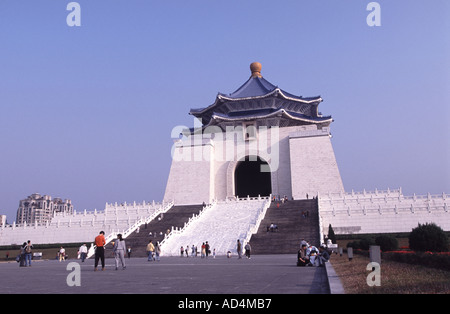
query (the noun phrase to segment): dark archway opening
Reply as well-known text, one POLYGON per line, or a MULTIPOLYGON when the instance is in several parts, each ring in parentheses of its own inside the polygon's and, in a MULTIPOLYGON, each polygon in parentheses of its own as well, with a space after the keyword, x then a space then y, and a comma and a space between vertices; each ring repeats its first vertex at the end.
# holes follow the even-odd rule
POLYGON ((261 165, 268 165, 267 163, 258 157, 255 161, 254 158, 250 161, 248 156, 243 160, 239 161, 236 167, 234 176, 235 182, 235 195, 242 198, 248 196, 252 197, 263 196, 268 196, 272 193, 271 184, 271 172, 261 172, 261 165))

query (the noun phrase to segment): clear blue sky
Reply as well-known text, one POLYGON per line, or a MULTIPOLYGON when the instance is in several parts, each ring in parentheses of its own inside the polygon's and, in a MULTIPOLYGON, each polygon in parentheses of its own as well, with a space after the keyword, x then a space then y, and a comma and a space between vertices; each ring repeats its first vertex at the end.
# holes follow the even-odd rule
POLYGON ((381 27, 369 27, 366 22, 368 0, 277 1, 235 0, 220 1, 80 0, 82 27, 69 27, 66 23, 68 0, 1 0, 0 8, 0 213, 7 214, 9 223, 14 221, 19 200, 35 192, 72 199, 76 210, 103 209, 105 202, 162 200, 170 168, 171 130, 176 125, 194 126, 188 109, 209 106, 218 92, 231 93, 250 76, 249 64, 254 61, 262 62, 262 74, 267 80, 293 94, 305 96, 321 95, 324 101, 319 108, 324 115, 332 115, 335 121, 331 126, 333 146, 346 191, 403 187, 404 194, 450 193, 450 4, 448 0, 420 1, 402 0, 377 2, 381 5, 381 27))

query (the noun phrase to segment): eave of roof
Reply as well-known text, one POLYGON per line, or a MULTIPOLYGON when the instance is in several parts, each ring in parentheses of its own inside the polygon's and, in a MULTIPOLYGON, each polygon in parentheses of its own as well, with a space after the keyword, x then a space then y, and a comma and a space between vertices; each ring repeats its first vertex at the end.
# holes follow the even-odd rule
POLYGON ((235 115, 231 116, 217 113, 213 113, 212 117, 208 124, 209 126, 213 120, 233 121, 242 120, 249 120, 267 118, 280 115, 291 119, 305 122, 319 124, 328 122, 332 122, 332 117, 330 116, 320 117, 314 118, 304 115, 297 113, 287 111, 284 109, 280 109, 269 113, 264 113, 262 112, 251 115, 246 114, 244 115, 235 115))
POLYGON ((200 115, 215 107, 223 101, 238 101, 254 99, 260 99, 272 96, 280 95, 283 99, 299 102, 308 104, 319 103, 323 101, 323 100, 320 96, 304 98, 303 97, 295 96, 284 91, 277 87, 265 94, 261 95, 253 96, 238 98, 231 97, 224 94, 218 94, 214 103, 208 107, 195 109, 191 109, 189 114, 194 115, 200 115))

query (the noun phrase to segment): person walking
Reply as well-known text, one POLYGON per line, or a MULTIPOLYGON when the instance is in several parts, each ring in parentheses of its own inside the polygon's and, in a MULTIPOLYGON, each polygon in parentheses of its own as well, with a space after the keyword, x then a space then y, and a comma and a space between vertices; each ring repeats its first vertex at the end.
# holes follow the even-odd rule
POLYGON ((205 243, 205 250, 206 258, 208 258, 208 256, 210 253, 210 246, 207 240, 205 243))
POLYGON ((206 246, 204 242, 203 241, 201 248, 201 258, 204 258, 206 254, 206 246))
POLYGON ((251 247, 249 242, 247 242, 247 244, 245 246, 245 254, 249 260, 251 257, 250 258, 251 252, 251 247))
POLYGON ((237 249, 238 259, 241 259, 242 257, 242 246, 240 241, 238 238, 237 243, 237 249))
POLYGON ((158 261, 159 263, 160 259, 161 248, 159 242, 160 241, 157 241, 155 247, 155 251, 156 261, 158 261))
POLYGON ((131 247, 129 246, 127 250, 128 257, 130 260, 131 256, 131 247))
POLYGON ((25 265, 23 266, 27 266, 27 262, 29 267, 30 266, 31 268, 32 251, 33 246, 32 245, 30 240, 28 240, 26 245, 25 248, 25 265))
POLYGON ((18 262, 19 260, 19 267, 25 267, 25 249, 27 244, 25 241, 22 246, 20 248, 20 252, 18 258, 19 258, 18 262))
POLYGON ((119 264, 119 259, 122 265, 122 269, 124 270, 126 269, 125 260, 125 255, 126 247, 124 239, 122 238, 122 234, 118 234, 117 236, 117 240, 114 245, 113 249, 115 260, 115 269, 118 270, 119 264))
POLYGON ((146 249, 148 256, 148 261, 153 261, 153 253, 155 248, 152 242, 152 240, 149 240, 149 242, 146 249))
POLYGON ((105 249, 106 241, 104 235, 104 231, 100 231, 99 235, 96 237, 94 243, 96 247, 95 250, 95 258, 94 271, 97 271, 97 267, 100 259, 101 261, 102 267, 102 271, 106 270, 105 269, 105 249))
POLYGON ((82 244, 84 245, 80 246, 79 251, 80 257, 82 262, 84 262, 86 258, 88 251, 86 244, 82 244))

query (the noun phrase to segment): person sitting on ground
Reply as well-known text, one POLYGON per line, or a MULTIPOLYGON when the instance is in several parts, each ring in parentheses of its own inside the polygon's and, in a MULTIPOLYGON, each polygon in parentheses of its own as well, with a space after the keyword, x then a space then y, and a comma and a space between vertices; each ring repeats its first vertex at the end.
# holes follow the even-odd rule
POLYGON ((278 226, 276 224, 272 223, 271 224, 269 228, 271 232, 278 231, 278 226))
POLYGON ((328 252, 325 248, 324 246, 320 246, 319 250, 319 254, 317 260, 318 258, 318 266, 323 267, 325 266, 324 263, 329 261, 330 257, 329 253, 328 252))
POLYGON ((308 257, 309 255, 310 264, 313 266, 318 266, 318 264, 316 264, 317 260, 316 259, 317 256, 319 251, 314 245, 310 245, 306 250, 306 253, 308 257))
POLYGON ((306 252, 308 256, 311 256, 311 254, 315 254, 319 252, 319 250, 313 245, 309 245, 309 247, 307 247, 306 252))

